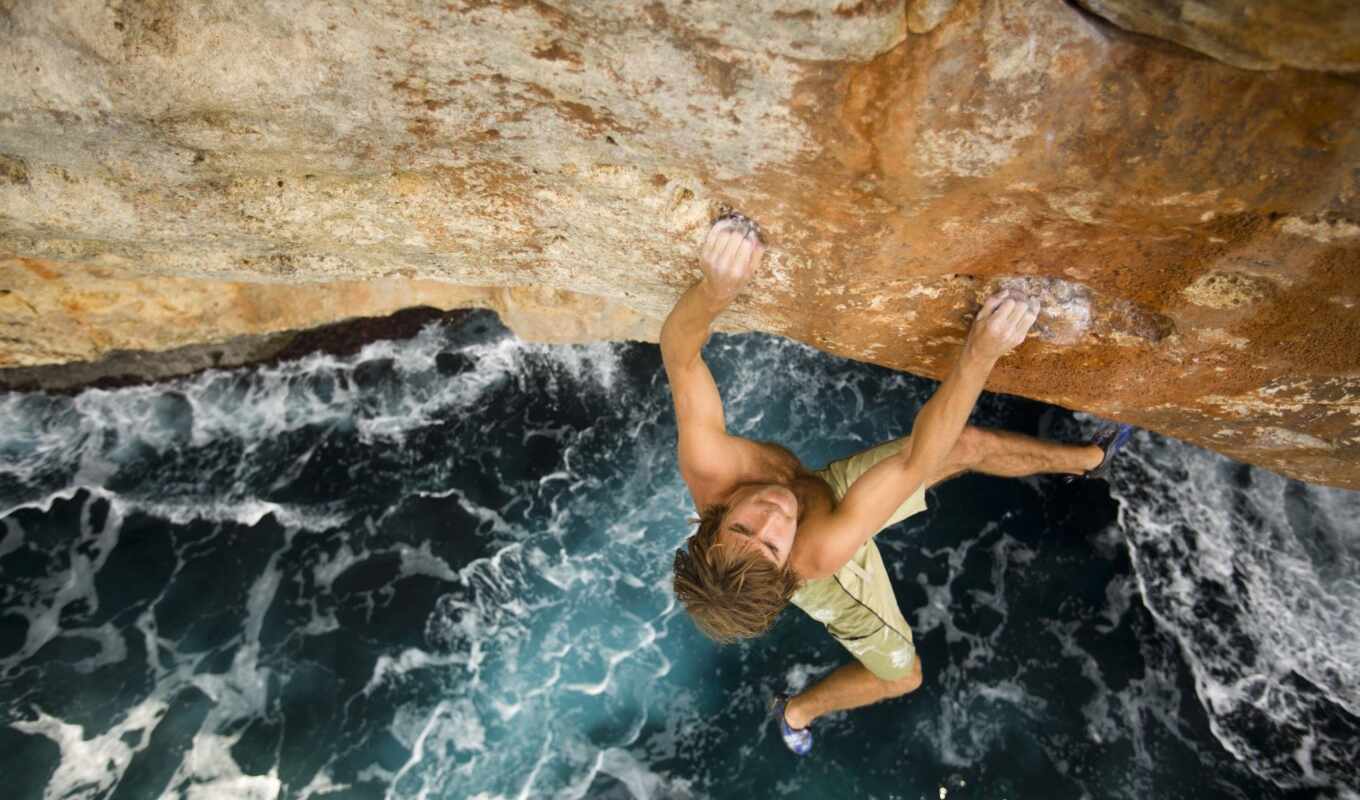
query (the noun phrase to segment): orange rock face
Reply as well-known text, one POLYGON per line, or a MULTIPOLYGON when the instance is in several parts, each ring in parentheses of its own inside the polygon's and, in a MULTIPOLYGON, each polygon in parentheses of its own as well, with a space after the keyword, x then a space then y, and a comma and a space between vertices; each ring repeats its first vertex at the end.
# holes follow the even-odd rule
MULTIPOLYGON (((1086 12, 1045 0, 753 3, 738 13, 715 0, 572 4, 481 0, 399 12, 360 2, 297 4, 295 13, 223 12, 214 3, 140 3, 137 13, 59 2, 0 9, 0 34, 10 55, 0 70, 0 365, 93 359, 114 348, 159 348, 314 324, 416 304, 495 307, 532 336, 535 325, 557 338, 653 338, 674 297, 696 276, 694 257, 709 220, 728 205, 759 219, 771 245, 763 275, 722 321, 725 329, 779 332, 837 354, 936 377, 947 368, 978 298, 998 284, 1040 294, 1046 305, 1037 335, 999 368, 991 387, 1146 426, 1305 479, 1360 489, 1360 83, 1351 72, 1242 69, 1159 40, 1125 32, 1086 12)), ((1354 31, 1352 11, 1335 28, 1354 31)))

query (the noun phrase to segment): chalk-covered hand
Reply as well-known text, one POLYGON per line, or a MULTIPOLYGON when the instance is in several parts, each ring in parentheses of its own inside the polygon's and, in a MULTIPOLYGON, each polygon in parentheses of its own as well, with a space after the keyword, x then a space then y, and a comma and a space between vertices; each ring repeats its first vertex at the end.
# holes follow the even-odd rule
POLYGON ((742 290, 758 268, 765 249, 757 225, 752 221, 735 213, 717 219, 709 231, 701 251, 701 264, 704 276, 704 290, 711 301, 724 305, 730 303, 742 290))
POLYGON ((1016 292, 1003 290, 991 296, 985 301, 974 322, 965 345, 966 353, 994 362, 1021 343, 1037 318, 1040 308, 1039 301, 1016 292))

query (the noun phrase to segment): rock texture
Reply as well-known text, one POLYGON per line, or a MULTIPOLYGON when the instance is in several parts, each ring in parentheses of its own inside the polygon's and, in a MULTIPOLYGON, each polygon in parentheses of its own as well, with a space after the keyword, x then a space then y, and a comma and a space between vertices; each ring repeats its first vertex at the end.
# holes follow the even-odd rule
POLYGON ((406 307, 493 309, 522 336, 544 342, 580 342, 597 338, 638 339, 656 338, 655 325, 644 316, 596 296, 539 286, 479 287, 397 276, 298 284, 142 275, 131 270, 19 257, 0 261, 5 281, 0 292, 0 328, 8 332, 0 344, 0 366, 8 367, 95 360, 114 350, 163 350, 239 337, 310 328, 339 319, 387 315, 406 307))
POLYGON ((1079 4, 1126 29, 1176 42, 1229 64, 1248 69, 1274 69, 1282 67, 1343 72, 1360 72, 1360 17, 1354 0, 1157 0, 1076 0, 1079 4))
MULTIPOLYGON (((724 328, 774 331, 838 354, 938 377, 948 366, 978 298, 992 286, 1014 283, 1046 297, 1040 334, 1001 366, 991 386, 1151 427, 1308 480, 1360 488, 1360 83, 1350 70, 1357 11, 1344 7, 1323 33, 1343 42, 1300 40, 1287 60, 1272 49, 1261 60, 1334 70, 1246 70, 1160 40, 1125 32, 1085 11, 1049 0, 763 0, 738 7, 715 0, 553 3, 536 0, 468 0, 436 4, 340 2, 218 4, 193 0, 0 2, 0 364, 17 366, 90 359, 116 349, 177 347, 420 305, 497 307, 520 332, 556 338, 654 338, 672 301, 696 275, 694 257, 709 220, 727 206, 758 217, 772 246, 764 272, 723 321, 724 328)), ((1184 22, 1185 8, 1167 2, 1152 10, 1184 22)))

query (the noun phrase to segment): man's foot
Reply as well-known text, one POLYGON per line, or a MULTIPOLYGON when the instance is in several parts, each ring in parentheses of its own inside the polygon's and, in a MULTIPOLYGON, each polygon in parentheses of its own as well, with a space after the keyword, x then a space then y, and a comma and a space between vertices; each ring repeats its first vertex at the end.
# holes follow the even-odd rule
POLYGON ((812 745, 812 735, 809 728, 797 729, 790 727, 785 717, 785 709, 790 698, 787 694, 779 693, 774 696, 771 706, 771 715, 775 717, 784 743, 790 751, 800 756, 805 756, 810 752, 812 745))
MULTIPOLYGON (((1101 448, 1103 452, 1103 457, 1099 465, 1078 477, 1103 479, 1108 480, 1110 471, 1110 465, 1115 455, 1129 440, 1134 429, 1132 425, 1122 423, 1105 427, 1098 431, 1091 441, 1092 445, 1101 448)), ((1068 481, 1075 480, 1077 476, 1071 476, 1068 481)))

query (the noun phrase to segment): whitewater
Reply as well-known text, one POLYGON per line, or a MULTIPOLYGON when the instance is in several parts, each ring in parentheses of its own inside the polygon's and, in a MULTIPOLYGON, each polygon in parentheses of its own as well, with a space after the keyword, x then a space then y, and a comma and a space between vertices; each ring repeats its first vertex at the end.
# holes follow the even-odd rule
MULTIPOLYGON (((762 716, 770 695, 828 673, 846 657, 816 624, 789 610, 765 639, 721 649, 699 636, 669 592, 670 563, 695 514, 676 470, 674 420, 655 345, 540 346, 516 340, 490 313, 472 313, 461 324, 433 323, 410 340, 373 342, 351 357, 324 355, 113 390, 0 394, 0 768, 11 796, 40 798, 273 798, 1070 797, 1360 797, 1360 494, 1299 483, 1150 432, 1139 432, 1116 464, 1112 483, 967 476, 931 491, 930 510, 878 536, 923 659, 926 686, 908 698, 819 721, 815 756, 800 762, 785 751, 762 716)), ((907 432, 932 382, 834 358, 776 336, 716 336, 707 350, 734 433, 782 443, 813 467, 907 432)), ((1099 420, 1015 398, 986 395, 973 422, 1075 441, 1089 435, 1099 420)))

